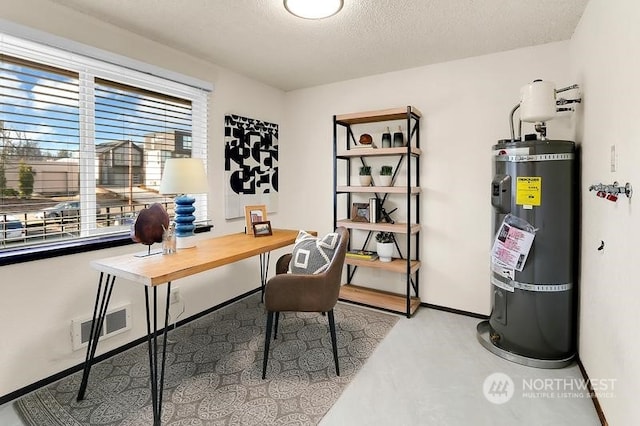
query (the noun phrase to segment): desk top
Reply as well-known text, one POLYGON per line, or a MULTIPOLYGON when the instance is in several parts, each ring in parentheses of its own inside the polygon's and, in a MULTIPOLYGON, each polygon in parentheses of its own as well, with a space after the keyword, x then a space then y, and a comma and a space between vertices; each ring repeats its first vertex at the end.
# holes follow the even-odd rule
POLYGON ((133 253, 92 261, 91 266, 99 271, 123 278, 149 286, 154 286, 228 264, 263 253, 290 245, 294 243, 299 231, 295 230, 274 229, 271 236, 256 237, 242 233, 232 234, 197 241, 196 247, 184 249, 179 249, 176 253, 169 255, 158 254, 145 257, 136 257, 133 253))

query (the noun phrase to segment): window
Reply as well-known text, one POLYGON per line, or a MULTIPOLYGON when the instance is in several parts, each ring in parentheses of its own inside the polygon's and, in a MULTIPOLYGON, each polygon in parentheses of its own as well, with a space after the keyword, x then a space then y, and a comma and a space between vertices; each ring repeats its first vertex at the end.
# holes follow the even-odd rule
MULTIPOLYGON (((11 223, 12 233, 0 233, 0 256, 28 248, 52 249, 70 244, 83 244, 107 237, 128 236, 137 212, 153 203, 160 202, 173 215, 173 198, 158 193, 165 159, 175 157, 201 157, 206 165, 206 138, 207 94, 205 90, 82 56, 0 34, 0 221, 6 229, 11 223), (16 224, 21 224, 22 230, 16 230, 16 224)), ((196 195, 196 222, 207 221, 206 195, 196 195)))

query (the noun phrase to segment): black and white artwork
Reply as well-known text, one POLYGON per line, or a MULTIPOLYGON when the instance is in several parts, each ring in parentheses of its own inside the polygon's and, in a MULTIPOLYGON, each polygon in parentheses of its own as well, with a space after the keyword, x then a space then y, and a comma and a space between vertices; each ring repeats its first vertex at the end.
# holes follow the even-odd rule
POLYGON ((265 205, 268 212, 276 212, 278 207, 278 125, 276 124, 235 115, 225 115, 225 122, 225 218, 230 219, 245 216, 245 205, 265 205))

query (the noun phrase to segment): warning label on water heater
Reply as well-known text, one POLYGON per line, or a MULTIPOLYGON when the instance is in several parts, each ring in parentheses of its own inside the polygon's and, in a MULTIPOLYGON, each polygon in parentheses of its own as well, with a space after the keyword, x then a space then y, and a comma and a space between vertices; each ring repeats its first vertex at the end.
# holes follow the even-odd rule
POLYGON ((541 202, 541 177, 517 177, 516 186, 516 204, 526 206, 540 206, 541 202))

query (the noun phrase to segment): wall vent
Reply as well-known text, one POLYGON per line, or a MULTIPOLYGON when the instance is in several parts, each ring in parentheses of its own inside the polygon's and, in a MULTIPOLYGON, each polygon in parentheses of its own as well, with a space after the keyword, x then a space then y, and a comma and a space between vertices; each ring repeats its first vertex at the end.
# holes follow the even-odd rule
MULTIPOLYGON (((107 310, 107 312, 100 335, 100 340, 111 337, 131 329, 131 317, 130 313, 131 305, 127 304, 107 310)), ((73 351, 78 350, 87 346, 90 335, 92 321, 92 317, 85 317, 72 320, 71 328, 73 351)))

